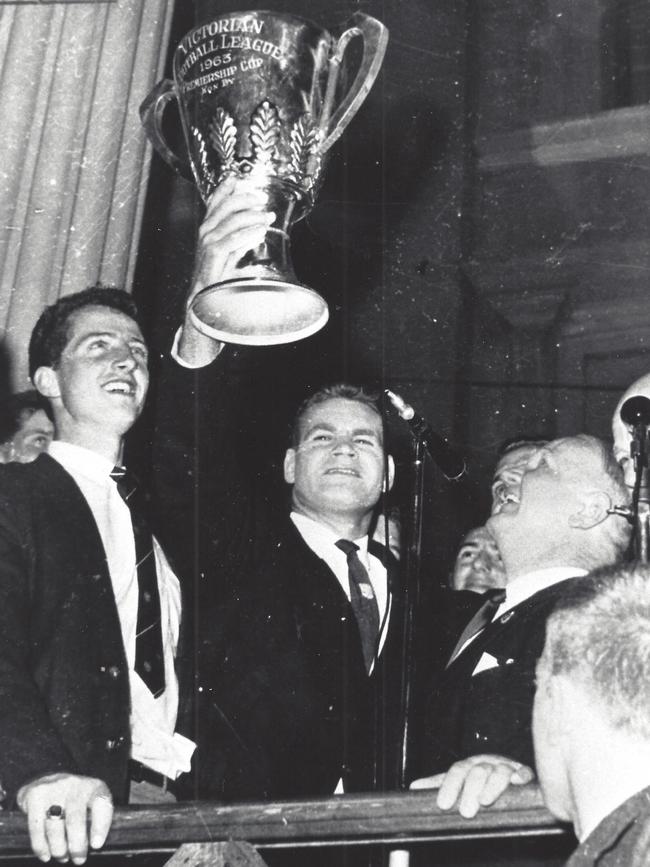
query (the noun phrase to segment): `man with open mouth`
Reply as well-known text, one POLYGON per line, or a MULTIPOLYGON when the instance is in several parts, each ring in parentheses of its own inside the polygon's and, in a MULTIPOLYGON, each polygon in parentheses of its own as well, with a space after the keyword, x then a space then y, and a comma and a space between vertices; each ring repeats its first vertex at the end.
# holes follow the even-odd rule
POLYGON ((180 620, 180 586, 160 546, 151 533, 139 489, 121 463, 124 437, 142 412, 149 382, 147 350, 131 297, 121 290, 95 287, 63 298, 43 312, 33 331, 29 349, 30 373, 36 388, 50 403, 55 423, 55 441, 31 463, 3 465, 0 476, 0 771, 6 806, 16 804, 27 814, 32 848, 41 860, 85 862, 88 849, 102 846, 112 821, 112 803, 148 803, 175 800, 170 791, 178 775, 189 769, 194 743, 177 733, 178 685, 174 664, 180 620))

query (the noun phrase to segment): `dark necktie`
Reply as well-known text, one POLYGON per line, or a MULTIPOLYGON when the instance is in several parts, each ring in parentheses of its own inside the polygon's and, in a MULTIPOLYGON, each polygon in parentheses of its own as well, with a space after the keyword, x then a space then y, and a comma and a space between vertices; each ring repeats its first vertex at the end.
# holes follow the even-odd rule
POLYGON ((135 656, 135 670, 155 697, 163 693, 165 684, 160 601, 152 536, 142 498, 142 493, 135 478, 125 467, 115 466, 110 475, 116 482, 118 491, 130 511, 134 537, 138 586, 138 602, 135 656))
POLYGON ((447 667, 452 663, 459 654, 465 643, 475 636, 491 623, 497 610, 506 598, 506 591, 503 589, 488 590, 484 595, 486 600, 468 623, 463 631, 450 656, 447 667))
POLYGON ((358 556, 359 547, 353 542, 342 538, 335 543, 337 547, 345 553, 347 558, 351 605, 355 615, 359 629, 366 672, 369 674, 375 657, 379 630, 379 609, 367 571, 358 556))

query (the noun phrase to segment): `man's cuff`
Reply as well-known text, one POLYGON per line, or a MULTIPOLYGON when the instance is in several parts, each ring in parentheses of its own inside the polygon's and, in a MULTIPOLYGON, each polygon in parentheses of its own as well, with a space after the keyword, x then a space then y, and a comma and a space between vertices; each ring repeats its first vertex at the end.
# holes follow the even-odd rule
MULTIPOLYGON (((207 366, 212 362, 198 363, 191 363, 182 358, 178 350, 182 329, 181 325, 177 330, 175 334, 171 350, 171 357, 181 366, 187 369, 200 369, 207 366)), ((216 354, 212 360, 220 354, 223 348, 224 344, 220 344, 216 354)))

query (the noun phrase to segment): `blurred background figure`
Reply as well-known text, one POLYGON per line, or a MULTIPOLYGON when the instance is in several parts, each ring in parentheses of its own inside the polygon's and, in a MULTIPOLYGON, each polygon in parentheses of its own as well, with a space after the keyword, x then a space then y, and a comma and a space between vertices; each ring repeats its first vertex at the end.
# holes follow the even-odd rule
POLYGON ((545 647, 537 666, 533 729, 538 775, 548 808, 560 819, 572 821, 580 844, 566 867, 641 867, 650 863, 650 573, 647 564, 631 564, 600 571, 569 583, 548 623, 545 647))
POLYGON ((29 390, 11 395, 6 401, 0 413, 0 435, 3 439, 0 443, 0 464, 13 462, 28 463, 34 460, 41 452, 46 451, 54 435, 54 426, 51 416, 51 411, 47 402, 36 390, 29 390))
POLYGON ((491 515, 497 515, 507 502, 518 502, 522 477, 530 458, 541 448, 547 444, 548 440, 521 437, 515 439, 507 440, 500 450, 492 481, 492 498, 491 515))
POLYGON ((459 549, 452 575, 451 584, 454 590, 467 590, 482 594, 489 589, 505 587, 506 581, 505 571, 495 539, 486 527, 482 526, 469 531, 464 538, 459 549))

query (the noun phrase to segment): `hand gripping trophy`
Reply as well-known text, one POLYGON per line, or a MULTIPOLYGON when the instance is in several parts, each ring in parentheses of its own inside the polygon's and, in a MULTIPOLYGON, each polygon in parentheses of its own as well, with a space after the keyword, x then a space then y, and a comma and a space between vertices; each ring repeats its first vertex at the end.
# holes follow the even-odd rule
POLYGON ((204 202, 227 177, 234 176, 240 184, 263 188, 276 218, 262 245, 246 254, 223 279, 198 293, 189 311, 196 328, 219 341, 255 345, 279 344, 298 340, 317 332, 328 320, 328 306, 319 294, 296 279, 291 262, 289 237, 291 226, 311 210, 322 179, 327 152, 359 109, 379 72, 389 36, 385 27, 374 18, 358 12, 338 39, 310 22, 294 16, 265 11, 245 11, 222 16, 194 28, 183 38, 174 53, 174 81, 164 80, 155 86, 140 108, 143 125, 156 150, 175 170, 196 183, 204 202), (178 104, 189 160, 180 157, 167 144, 161 127, 166 104, 175 99, 178 104), (363 54, 353 83, 347 88, 346 49, 355 36, 363 41, 363 54))

